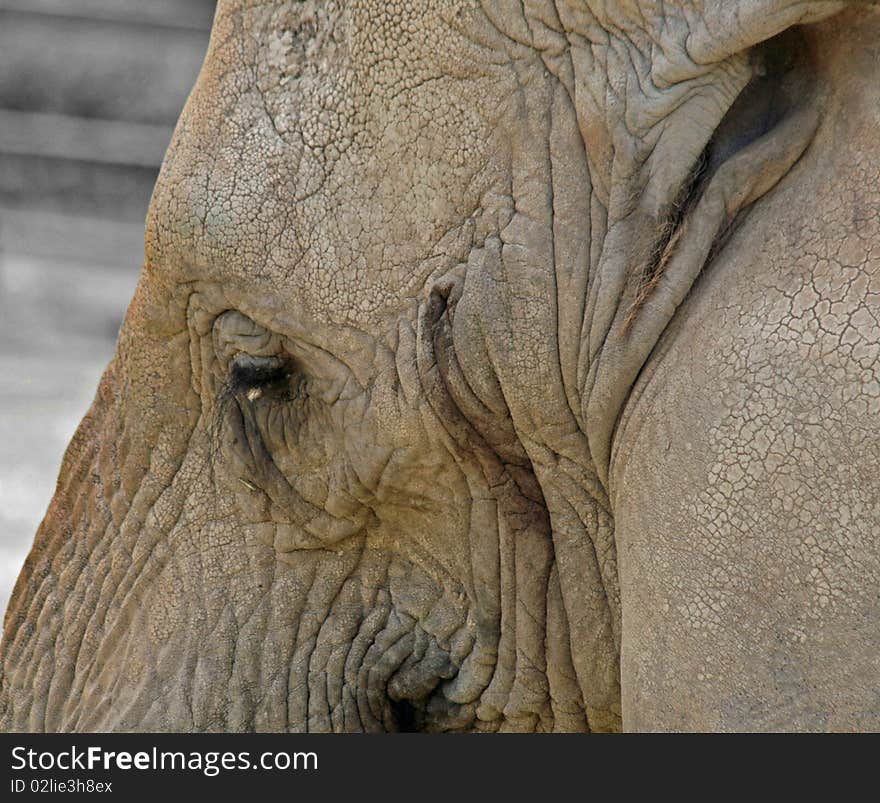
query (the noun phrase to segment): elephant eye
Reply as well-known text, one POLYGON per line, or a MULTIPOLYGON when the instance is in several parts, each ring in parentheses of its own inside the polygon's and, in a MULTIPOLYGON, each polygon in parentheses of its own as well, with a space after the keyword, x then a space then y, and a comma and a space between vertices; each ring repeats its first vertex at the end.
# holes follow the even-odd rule
POLYGON ((281 357, 261 357, 240 353, 230 363, 228 387, 226 393, 230 396, 244 395, 250 403, 257 401, 267 391, 285 386, 294 369, 290 362, 281 357))

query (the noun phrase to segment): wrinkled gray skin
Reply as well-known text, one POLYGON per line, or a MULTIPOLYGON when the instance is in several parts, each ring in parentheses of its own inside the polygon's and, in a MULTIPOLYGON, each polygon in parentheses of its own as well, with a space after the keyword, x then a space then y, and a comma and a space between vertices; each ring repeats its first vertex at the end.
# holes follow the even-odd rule
POLYGON ((358 730, 880 729, 880 440, 880 10, 870 4, 768 0, 527 0, 260 2, 221 0, 206 65, 176 131, 149 211, 143 276, 95 403, 68 450, 57 492, 16 588, 5 623, 0 717, 6 730, 358 730))

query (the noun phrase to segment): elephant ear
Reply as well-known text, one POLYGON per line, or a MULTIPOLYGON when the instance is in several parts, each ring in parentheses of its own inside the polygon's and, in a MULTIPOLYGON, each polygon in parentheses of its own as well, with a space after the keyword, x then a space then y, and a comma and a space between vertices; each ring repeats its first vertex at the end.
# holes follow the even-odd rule
MULTIPOLYGON (((797 31, 786 32, 788 25, 821 19, 845 4, 742 3, 739 25, 720 37, 728 12, 721 1, 703 4, 704 16, 656 21, 657 29, 636 48, 627 36, 607 47, 571 48, 571 73, 560 77, 561 90, 553 81, 535 82, 516 96, 516 107, 503 122, 514 204, 499 215, 500 229, 476 246, 458 270, 435 286, 419 317, 420 377, 436 413, 454 424, 456 448, 494 454, 508 476, 538 480, 537 492, 549 513, 555 569, 567 620, 573 669, 592 727, 613 726, 618 716, 621 618, 613 518, 608 479, 613 429, 638 373, 698 275, 740 213, 784 176, 810 143, 819 115, 807 49, 797 31)), ((584 30, 570 41, 591 42, 588 27, 597 23, 583 4, 559 4, 563 25, 584 30)), ((621 14, 633 4, 603 4, 603 11, 621 14)), ((662 4, 683 14, 698 3, 662 4)))
POLYGON ((871 0, 705 0, 705 2, 686 5, 700 6, 699 17, 694 20, 687 42, 687 50, 691 59, 698 63, 718 62, 770 39, 792 27, 821 21, 849 7, 867 4, 871 0))
POLYGON ((711 86, 688 99, 652 145, 653 153, 665 167, 649 170, 635 204, 611 228, 596 269, 599 289, 584 321, 581 339, 592 346, 581 354, 582 412, 591 452, 602 484, 607 487, 613 434, 621 409, 640 370, 699 275, 728 238, 741 214, 772 188, 790 171, 812 141, 820 121, 821 97, 801 25, 828 18, 855 3, 837 2, 783 2, 779 0, 724 2, 705 2, 698 17, 689 21, 687 37, 678 37, 679 50, 672 46, 659 47, 650 71, 660 85, 675 86, 675 81, 692 79, 695 64, 705 65, 706 75, 724 76, 745 69, 747 80, 716 119, 701 151, 686 164, 689 119, 704 117, 711 86))

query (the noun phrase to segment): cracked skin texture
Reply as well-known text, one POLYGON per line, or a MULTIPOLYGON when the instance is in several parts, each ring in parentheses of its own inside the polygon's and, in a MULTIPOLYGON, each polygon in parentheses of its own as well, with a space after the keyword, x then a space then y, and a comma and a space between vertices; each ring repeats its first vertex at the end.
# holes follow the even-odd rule
POLYGON ((877 28, 869 28, 855 38, 845 27, 829 26, 821 31, 822 76, 837 88, 812 149, 777 191, 757 204, 715 264, 706 271, 635 388, 619 429, 613 480, 618 543, 623 595, 633 603, 624 609, 624 717, 634 728, 877 730, 880 653, 880 554, 878 550, 877 497, 880 325, 880 164, 880 95, 852 77, 877 71, 877 28), (655 410, 676 410, 675 416, 656 416, 655 410))
POLYGON ((879 718, 876 471, 878 232, 876 72, 880 13, 859 3, 735 2, 255 2, 222 0, 201 76, 178 125, 150 206, 143 275, 98 395, 66 454, 56 494, 17 585, 3 629, 0 724, 20 730, 598 731, 626 729, 875 729, 879 718))

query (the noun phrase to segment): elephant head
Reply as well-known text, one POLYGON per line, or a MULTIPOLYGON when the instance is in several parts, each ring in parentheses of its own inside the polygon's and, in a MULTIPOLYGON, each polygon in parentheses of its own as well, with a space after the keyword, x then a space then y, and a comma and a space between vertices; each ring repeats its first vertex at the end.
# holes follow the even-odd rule
MULTIPOLYGON (((731 542, 687 510, 727 479, 709 474, 712 460, 737 448, 715 437, 724 411, 695 413, 674 394, 737 408, 736 381, 717 378, 715 344, 747 327, 736 289, 752 275, 727 263, 786 264, 816 250, 793 237, 781 245, 748 228, 774 219, 762 211, 788 187, 804 195, 819 172, 804 161, 827 144, 841 85, 855 105, 867 95, 840 67, 857 51, 877 57, 880 16, 862 3, 779 0, 582 0, 292 1, 220 0, 203 71, 179 122, 151 202, 141 280, 95 402, 66 453, 56 493, 18 583, 4 625, 0 716, 6 728, 51 730, 594 731, 636 727, 762 726, 754 699, 776 703, 758 659, 753 680, 700 679, 695 660, 748 643, 748 588, 721 614, 695 560, 721 542, 718 560, 734 577, 750 570, 752 554, 723 552, 731 542)), ((804 667, 812 660, 778 642, 782 614, 752 635, 804 667)), ((861 634, 877 633, 877 617, 854 604, 835 610, 863 623, 861 634)), ((812 636, 839 621, 827 617, 802 626, 812 636)), ((876 140, 840 134, 876 157, 876 140)), ((834 697, 805 691, 820 709, 834 697)))

